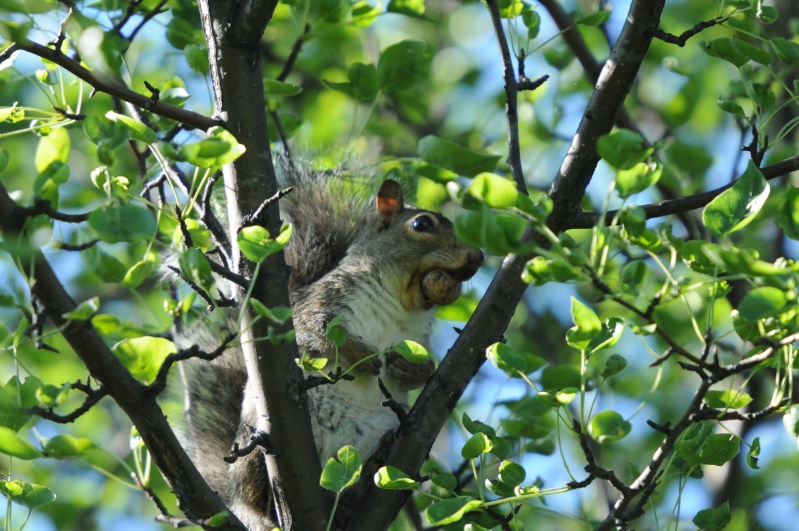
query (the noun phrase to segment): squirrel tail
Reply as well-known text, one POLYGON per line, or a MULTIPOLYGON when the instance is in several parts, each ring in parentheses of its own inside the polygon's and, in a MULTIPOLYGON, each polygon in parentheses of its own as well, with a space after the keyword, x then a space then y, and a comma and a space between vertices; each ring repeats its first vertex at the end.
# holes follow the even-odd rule
POLYGON ((361 181, 349 176, 344 177, 337 172, 330 174, 308 173, 287 169, 282 178, 286 185, 292 187, 292 191, 281 199, 281 214, 285 222, 293 223, 292 237, 285 249, 286 262, 291 267, 290 291, 309 285, 336 267, 363 228, 367 218, 369 197, 374 194, 373 185, 367 177, 361 181))

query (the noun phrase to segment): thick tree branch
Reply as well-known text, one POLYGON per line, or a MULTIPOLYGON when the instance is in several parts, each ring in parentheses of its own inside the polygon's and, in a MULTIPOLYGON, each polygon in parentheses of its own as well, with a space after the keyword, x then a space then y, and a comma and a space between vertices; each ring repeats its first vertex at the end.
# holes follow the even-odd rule
MULTIPOLYGON (((255 211, 278 190, 269 141, 263 89, 263 78, 259 42, 276 2, 264 1, 243 4, 234 0, 200 0, 198 4, 208 47, 216 107, 228 124, 228 129, 248 151, 233 163, 223 166, 230 229, 234 230, 242 225, 242 219, 255 211), (230 24, 231 13, 235 15, 237 23, 230 24)), ((326 496, 318 483, 321 469, 313 437, 306 396, 296 390, 303 377, 294 360, 299 357, 295 342, 282 346, 254 339, 270 335, 270 324, 261 319, 252 324, 254 317, 251 308, 245 308, 241 322, 243 354, 257 414, 256 430, 268 434, 271 444, 282 452, 263 455, 271 484, 281 487, 272 491, 280 526, 287 531, 324 529, 330 512, 326 496)), ((261 273, 256 280, 252 295, 268 307, 290 306, 287 288, 288 271, 282 253, 276 253, 261 264, 261 273)), ((278 234, 281 226, 278 204, 272 203, 266 208, 264 225, 271 234, 278 234)), ((237 273, 253 279, 254 266, 234 251, 232 269, 237 273)))
MULTIPOLYGON (((641 206, 646 214, 646 219, 651 219, 689 211, 704 207, 716 197, 734 185, 735 181, 713 190, 675 199, 662 201, 641 206)), ((795 171, 799 170, 799 154, 790 158, 761 169, 764 176, 768 181, 795 171)), ((593 227, 599 220, 602 214, 581 212, 566 223, 564 229, 588 228, 593 227)), ((605 222, 609 224, 618 214, 618 209, 605 213, 605 222)))
POLYGON ((665 0, 645 1, 639 0, 633 2, 620 35, 598 78, 596 86, 564 161, 549 192, 555 205, 549 223, 559 228, 569 219, 578 213, 580 201, 597 165, 599 157, 595 147, 599 137, 610 132, 617 116, 631 88, 651 41, 652 30, 658 26, 665 0))
MULTIPOLYGON (((519 275, 529 255, 511 255, 506 258, 466 327, 433 376, 410 412, 408 421, 398 431, 398 438, 390 450, 386 463, 412 475, 417 474, 433 442, 468 384, 485 361, 485 348, 501 338, 526 287, 519 275)), ((603 70, 568 154, 550 191, 555 206, 549 222, 558 233, 577 209, 598 161, 595 145, 597 137, 610 131, 615 117, 631 87, 651 41, 651 31, 658 26, 665 0, 635 0, 632 4, 625 25, 603 70)), ((402 493, 381 491, 370 485, 348 530, 386 529, 400 509, 405 498, 402 493)))
MULTIPOLYGON (((77 306, 65 289, 40 251, 33 251, 31 260, 22 260, 24 272, 30 280, 31 294, 44 304, 48 315, 86 366, 90 374, 124 411, 137 428, 168 483, 177 496, 182 510, 194 521, 201 521, 227 509, 218 495, 209 488, 183 449, 153 396, 148 396, 145 386, 136 381, 113 353, 89 321, 65 320, 63 315, 74 310, 77 306)), ((5 238, 14 238, 22 231, 27 217, 25 211, 10 198, 5 188, 0 183, 0 230, 5 238)), ((224 529, 242 529, 241 524, 233 516, 230 522, 224 525, 224 529)))
POLYGON ((83 66, 77 61, 56 50, 25 39, 15 43, 18 48, 48 60, 57 64, 93 87, 95 91, 106 93, 145 109, 150 112, 169 118, 198 129, 205 130, 215 126, 226 126, 223 121, 214 119, 195 112, 183 109, 179 107, 154 100, 147 96, 137 93, 118 83, 103 79, 83 66))

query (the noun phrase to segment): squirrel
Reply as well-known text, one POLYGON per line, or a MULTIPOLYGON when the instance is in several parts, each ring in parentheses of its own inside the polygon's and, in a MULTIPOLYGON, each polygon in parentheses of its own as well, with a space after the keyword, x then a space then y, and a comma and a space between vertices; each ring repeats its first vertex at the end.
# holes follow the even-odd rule
MULTIPOLYGON (((407 408, 408 391, 423 386, 436 368, 433 361, 414 365, 390 349, 407 338, 429 348, 436 306, 451 304, 460 296, 462 282, 472 277, 483 263, 483 253, 457 239, 451 221, 437 213, 405 206, 402 188, 395 180, 384 180, 375 198, 374 208, 345 190, 341 179, 289 174, 293 191, 280 200, 282 219, 293 224, 293 233, 284 251, 290 271, 289 289, 299 354, 326 358, 344 370, 374 353, 385 352, 361 363, 352 372, 355 378, 307 389, 314 439, 322 463, 347 444, 354 446, 362 456, 370 456, 378 447, 382 436, 400 426, 395 412, 380 404, 386 399, 376 382, 379 376, 394 399, 407 408), (338 348, 326 336, 328 324, 339 316, 347 338, 338 348)), ((259 452, 252 452, 229 465, 224 459, 235 442, 240 447, 247 446, 257 419, 240 349, 232 348, 212 362, 195 359, 184 369, 187 426, 184 435, 185 445, 196 466, 212 488, 218 492, 245 526, 256 531, 272 529, 276 525, 265 467, 259 452)), ((195 334, 182 340, 206 344, 195 334)))

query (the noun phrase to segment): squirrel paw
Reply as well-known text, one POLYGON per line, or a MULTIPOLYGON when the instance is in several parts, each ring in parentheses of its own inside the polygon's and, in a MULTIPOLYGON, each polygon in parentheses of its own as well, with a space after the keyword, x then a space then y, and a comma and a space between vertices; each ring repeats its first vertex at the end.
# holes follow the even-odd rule
POLYGON ((402 387, 409 390, 421 387, 426 383, 435 370, 435 362, 431 360, 423 363, 412 363, 406 360, 396 352, 390 352, 386 354, 387 376, 390 377, 402 387))

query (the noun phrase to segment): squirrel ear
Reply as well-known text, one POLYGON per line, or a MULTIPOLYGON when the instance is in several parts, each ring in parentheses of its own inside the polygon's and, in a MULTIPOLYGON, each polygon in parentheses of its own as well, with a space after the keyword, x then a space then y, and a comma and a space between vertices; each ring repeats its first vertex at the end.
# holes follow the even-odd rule
POLYGON ((404 207, 403 192, 399 183, 390 179, 386 179, 382 184, 377 194, 376 203, 377 210, 381 215, 385 225, 389 225, 394 215, 403 211, 404 207))

